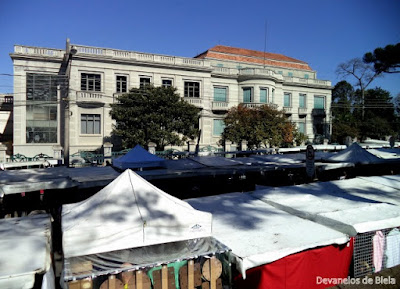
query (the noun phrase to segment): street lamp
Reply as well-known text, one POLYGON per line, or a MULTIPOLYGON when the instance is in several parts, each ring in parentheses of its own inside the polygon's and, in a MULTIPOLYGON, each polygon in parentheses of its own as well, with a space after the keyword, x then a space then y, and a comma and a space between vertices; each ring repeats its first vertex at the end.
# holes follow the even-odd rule
POLYGON ((69 162, 70 164, 69 157, 69 135, 70 109, 69 105, 70 105, 69 99, 70 89, 69 90, 70 83, 69 83, 71 71, 71 65, 73 56, 77 54, 77 50, 75 46, 70 46, 69 41, 69 39, 67 39, 67 53, 68 53, 66 61, 67 67, 66 72, 68 80, 68 88, 66 91, 66 96, 64 99, 64 106, 65 104, 64 111, 64 165, 69 168, 69 162))

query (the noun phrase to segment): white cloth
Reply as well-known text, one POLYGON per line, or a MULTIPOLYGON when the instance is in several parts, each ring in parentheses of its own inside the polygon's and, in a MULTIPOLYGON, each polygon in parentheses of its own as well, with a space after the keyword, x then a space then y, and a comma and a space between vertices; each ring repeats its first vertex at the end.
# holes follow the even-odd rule
POLYGON ((386 262, 386 268, 390 268, 400 264, 400 233, 399 229, 395 228, 394 227, 389 233, 386 238, 386 248, 385 252, 386 262))

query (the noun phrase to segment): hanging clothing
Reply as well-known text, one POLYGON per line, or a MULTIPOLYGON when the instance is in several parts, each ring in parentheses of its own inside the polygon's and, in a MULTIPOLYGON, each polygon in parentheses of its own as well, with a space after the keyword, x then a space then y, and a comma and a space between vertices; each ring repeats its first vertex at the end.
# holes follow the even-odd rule
POLYGON ((373 238, 373 263, 375 270, 375 272, 379 272, 382 268, 384 252, 385 241, 385 237, 382 231, 376 231, 376 233, 373 238))
POLYGON ((394 227, 389 233, 386 238, 386 248, 385 252, 386 262, 386 268, 390 268, 400 264, 400 233, 399 229, 395 228, 394 227))

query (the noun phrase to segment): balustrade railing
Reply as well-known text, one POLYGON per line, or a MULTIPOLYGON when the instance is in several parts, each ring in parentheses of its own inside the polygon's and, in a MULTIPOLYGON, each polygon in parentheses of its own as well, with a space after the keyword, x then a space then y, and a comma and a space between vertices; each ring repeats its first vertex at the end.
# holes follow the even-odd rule
POLYGON ((180 65, 202 67, 211 67, 209 61, 201 59, 197 59, 180 57, 153 54, 149 53, 145 53, 130 51, 111 49, 93 47, 77 45, 73 45, 77 50, 77 55, 81 54, 88 55, 92 55, 108 57, 119 59, 130 59, 138 61, 158 63, 162 63, 174 65, 180 65))
POLYGON ((191 104, 196 106, 200 106, 201 108, 202 104, 202 100, 201 98, 185 97, 184 96, 184 100, 191 104))
POLYGON ((77 94, 77 101, 100 101, 102 100, 104 96, 103 93, 95 92, 82 91, 78 91, 77 94))
POLYGON ((296 77, 284 76, 283 78, 284 82, 289 83, 298 83, 310 85, 318 85, 327 86, 331 86, 331 82, 326 80, 311 79, 301 78, 296 77))
POLYGON ((65 51, 60 49, 43 48, 37 47, 24 46, 20 45, 15 45, 14 48, 14 52, 20 54, 26 54, 42 56, 47 57, 53 57, 62 58, 64 55, 65 51))
POLYGON ((253 102, 249 103, 243 102, 245 103, 240 103, 246 107, 251 108, 255 108, 265 105, 267 105, 275 109, 277 109, 278 105, 271 103, 255 103, 253 102))
POLYGON ((228 102, 217 101, 213 101, 212 104, 212 109, 215 110, 227 110, 228 108, 228 102))
POLYGON ((301 115, 307 114, 307 108, 298 108, 298 114, 303 114, 301 115))

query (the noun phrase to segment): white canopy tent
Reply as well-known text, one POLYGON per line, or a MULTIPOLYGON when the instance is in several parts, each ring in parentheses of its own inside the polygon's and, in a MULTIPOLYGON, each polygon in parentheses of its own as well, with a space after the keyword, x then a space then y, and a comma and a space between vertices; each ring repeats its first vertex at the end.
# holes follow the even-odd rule
POLYGON ((323 159, 323 161, 330 162, 344 162, 358 164, 379 164, 384 163, 384 160, 372 154, 366 150, 361 147, 358 143, 354 143, 346 149, 323 159))
POLYGON ((235 193, 221 195, 187 200, 188 203, 197 209, 207 211, 213 214, 213 236, 231 249, 234 257, 234 261, 244 277, 246 276, 246 270, 269 263, 294 253, 300 252, 307 249, 334 244, 345 244, 349 239, 347 235, 315 223, 289 214, 265 203, 246 194, 235 193))
POLYGON ((79 203, 64 205, 62 209, 62 234, 64 257, 66 258, 119 250, 190 239, 211 236, 211 214, 195 210, 188 204, 162 191, 151 184, 132 171, 128 169, 106 187, 91 197, 79 203))
POLYGON ((31 289, 35 284, 35 278, 37 274, 43 274, 42 289, 55 289, 54 274, 51 264, 51 220, 49 215, 45 214, 31 216, 0 220, 0 288, 5 289, 31 289))
MULTIPOLYGON (((366 197, 367 188, 364 180, 360 179, 316 183, 286 187, 265 187, 248 194, 278 208, 297 216, 315 221, 319 223, 336 229, 352 236, 361 233, 400 226, 400 207, 393 205, 371 200, 366 197), (349 190, 357 190, 366 192, 364 196, 359 196, 348 194, 349 190), (351 183, 351 186, 345 185, 347 183, 351 183)), ((380 186, 368 187, 369 194, 379 194, 385 186, 380 186)))

